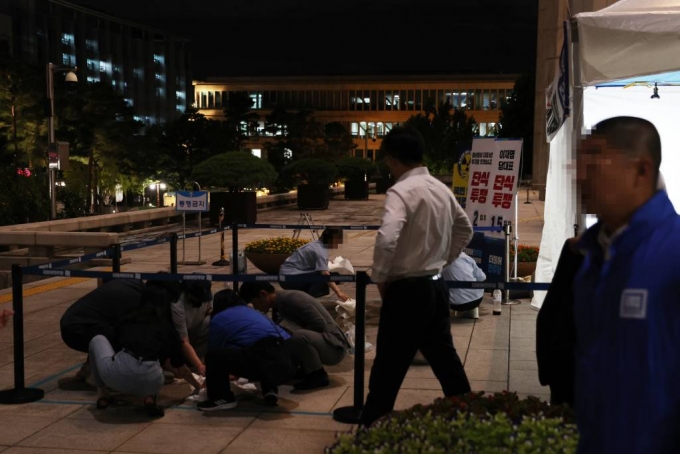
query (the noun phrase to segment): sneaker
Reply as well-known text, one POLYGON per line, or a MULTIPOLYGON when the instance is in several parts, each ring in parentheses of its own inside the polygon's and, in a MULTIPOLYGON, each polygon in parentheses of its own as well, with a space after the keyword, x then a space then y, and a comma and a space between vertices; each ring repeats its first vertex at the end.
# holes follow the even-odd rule
POLYGON ((219 399, 214 401, 210 399, 197 404, 197 409, 201 411, 215 411, 231 409, 235 408, 237 406, 237 402, 234 395, 224 399, 219 399))
POLYGON ((277 406, 278 404, 278 399, 277 390, 270 390, 264 394, 264 401, 265 405, 270 406, 277 406))
POLYGON ((294 389, 299 390, 309 390, 328 386, 330 382, 328 375, 323 368, 316 371, 312 372, 308 374, 302 381, 294 385, 294 389))

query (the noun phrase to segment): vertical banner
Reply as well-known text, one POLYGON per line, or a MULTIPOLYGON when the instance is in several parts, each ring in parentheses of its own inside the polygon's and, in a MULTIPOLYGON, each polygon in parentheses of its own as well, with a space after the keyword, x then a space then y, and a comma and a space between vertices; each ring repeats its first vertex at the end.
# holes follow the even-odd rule
POLYGON ((471 144, 468 143, 463 149, 459 151, 457 161, 454 165, 452 180, 452 190, 457 200, 462 207, 465 208, 466 204, 471 158, 471 144))
POLYGON ((547 144, 551 142, 565 121, 570 114, 569 89, 569 37, 567 23, 564 21, 564 38, 557 71, 554 79, 546 91, 546 136, 547 144))
MULTIPOLYGON (((474 227, 502 227, 505 221, 515 220, 514 203, 518 185, 520 156, 522 149, 522 139, 504 139, 481 138, 473 140, 470 171, 470 177, 465 210, 474 227)), ((501 238, 505 235, 501 232, 486 232, 486 236, 501 238)))

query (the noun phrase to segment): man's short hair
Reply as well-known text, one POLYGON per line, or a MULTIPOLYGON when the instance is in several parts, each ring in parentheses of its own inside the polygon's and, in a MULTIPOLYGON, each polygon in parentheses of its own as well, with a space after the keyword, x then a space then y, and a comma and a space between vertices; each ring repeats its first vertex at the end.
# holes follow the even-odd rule
POLYGON ((240 298, 238 294, 231 289, 225 289, 218 292, 214 295, 213 302, 213 309, 212 316, 216 315, 221 312, 232 307, 240 306, 245 305, 245 302, 240 298))
POLYGON ((412 128, 399 126, 393 128, 383 139, 380 151, 406 165, 415 164, 419 164, 423 162, 425 147, 424 141, 420 133, 416 130, 412 128))
POLYGON ((655 172, 654 177, 654 182, 655 186, 658 178, 662 155, 661 154, 661 142, 659 134, 655 126, 650 122, 641 118, 622 116, 620 117, 615 117, 601 121, 594 127, 591 133, 592 136, 603 136, 609 145, 618 149, 630 156, 637 156, 644 154, 651 158, 653 163, 655 172))
POLYGON ((239 292, 240 297, 247 303, 249 303, 259 295, 260 291, 264 291, 268 293, 272 293, 275 292, 275 288, 271 284, 267 282, 246 282, 241 285, 239 292))

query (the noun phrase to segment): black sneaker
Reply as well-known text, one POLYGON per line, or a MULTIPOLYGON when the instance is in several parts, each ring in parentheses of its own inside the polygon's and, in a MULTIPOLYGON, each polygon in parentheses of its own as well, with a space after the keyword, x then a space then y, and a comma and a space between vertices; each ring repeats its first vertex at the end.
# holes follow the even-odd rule
POLYGON ((294 385, 294 389, 299 390, 309 390, 328 386, 330 382, 328 375, 324 369, 322 369, 310 373, 300 382, 294 385))
POLYGON ((197 409, 201 411, 215 411, 231 409, 235 408, 237 406, 237 402, 235 396, 233 396, 223 399, 219 399, 214 401, 209 399, 205 401, 197 403, 197 409))

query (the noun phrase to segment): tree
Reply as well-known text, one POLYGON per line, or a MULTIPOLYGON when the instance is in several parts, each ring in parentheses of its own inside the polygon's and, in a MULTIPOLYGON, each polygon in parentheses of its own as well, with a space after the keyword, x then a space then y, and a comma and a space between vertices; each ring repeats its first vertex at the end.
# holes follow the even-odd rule
POLYGON ((533 73, 524 73, 516 80, 512 94, 507 100, 501 103, 501 108, 499 137, 506 138, 523 138, 523 148, 521 169, 523 178, 532 174, 533 154, 533 141, 535 90, 535 78, 533 73))
POLYGON ((222 122, 208 119, 196 109, 190 109, 177 119, 162 126, 155 126, 147 129, 145 137, 140 139, 135 149, 125 155, 122 167, 148 180, 160 180, 178 189, 183 189, 193 180, 192 173, 196 165, 228 148, 227 128, 222 122))
POLYGON ((32 167, 43 163, 45 157, 46 131, 45 126, 44 103, 44 79, 39 75, 43 74, 35 67, 17 63, 4 62, 0 67, 0 136, 3 140, 4 145, 0 157, 0 165, 11 166, 32 167))
POLYGON ((136 134, 141 129, 141 124, 133 119, 133 110, 112 87, 99 83, 80 85, 75 93, 68 94, 66 89, 59 89, 58 116, 59 122, 58 137, 69 140, 73 160, 84 163, 88 166, 87 179, 87 199, 89 204, 88 212, 98 212, 101 204, 109 205, 118 186, 127 186, 130 180, 121 173, 120 162, 127 149, 133 146, 136 134))
POLYGON ((436 107, 432 104, 426 104, 424 112, 413 116, 405 122, 405 126, 418 130, 423 137, 425 144, 425 161, 429 169, 434 173, 449 173, 455 160, 455 151, 459 143, 471 141, 477 129, 476 122, 473 117, 468 117, 464 110, 453 108, 448 100, 436 107))
POLYGON ((194 169, 192 175, 203 187, 228 187, 230 192, 240 192, 245 188, 254 188, 273 181, 277 178, 277 174, 272 165, 246 151, 234 151, 216 155, 198 164, 194 169))
POLYGON ((352 150, 356 148, 356 145, 352 137, 344 126, 339 122, 332 122, 324 125, 324 144, 326 149, 325 152, 330 159, 338 159, 350 156, 352 150))
POLYGON ((253 100, 247 92, 230 92, 224 110, 227 127, 230 133, 230 143, 224 145, 229 149, 242 150, 244 142, 248 136, 256 136, 258 133, 257 129, 258 127, 259 115, 252 111, 253 105, 253 100))

